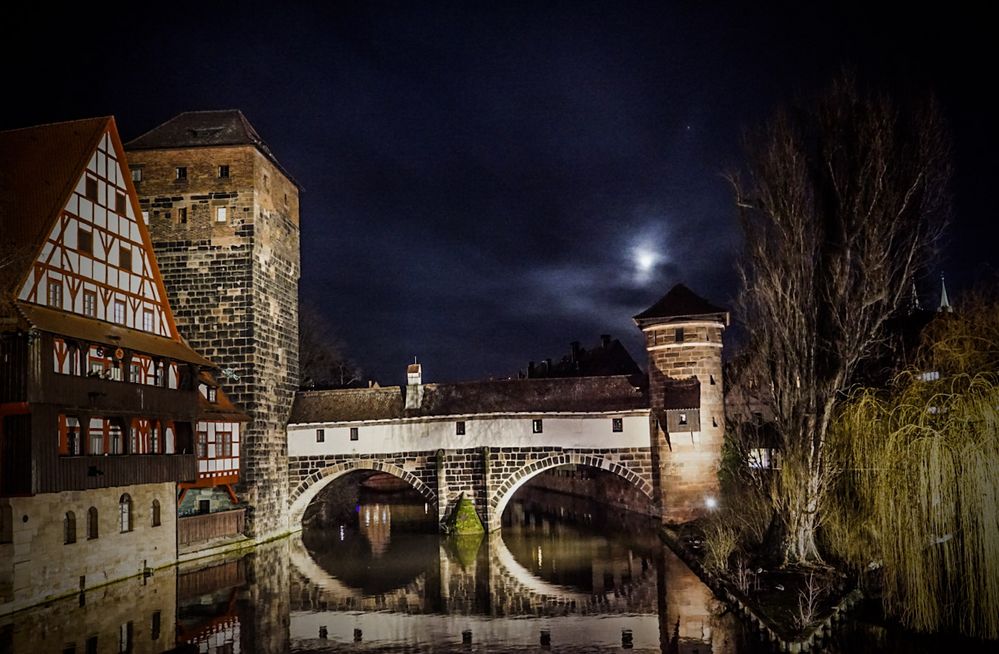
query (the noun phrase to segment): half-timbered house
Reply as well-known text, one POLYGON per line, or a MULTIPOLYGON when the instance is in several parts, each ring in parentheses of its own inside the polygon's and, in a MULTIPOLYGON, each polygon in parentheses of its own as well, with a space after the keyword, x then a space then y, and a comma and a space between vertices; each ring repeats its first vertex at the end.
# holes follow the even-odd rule
MULTIPOLYGON (((210 373, 213 364, 190 348, 178 333, 113 118, 106 117, 0 132, 0 612, 136 574, 177 561, 177 484, 210 483, 208 451, 198 452, 200 432, 236 434, 236 440, 223 441, 227 470, 238 470, 238 428, 216 429, 216 424, 239 425, 240 412, 229 403, 220 416, 206 389, 217 385, 210 373)), ((231 474, 220 483, 234 483, 231 474)))

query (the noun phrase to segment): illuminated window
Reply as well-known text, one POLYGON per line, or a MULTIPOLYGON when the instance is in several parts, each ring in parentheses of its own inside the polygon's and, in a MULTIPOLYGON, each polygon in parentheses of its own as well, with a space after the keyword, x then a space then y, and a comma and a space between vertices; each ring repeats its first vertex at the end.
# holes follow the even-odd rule
POLYGON ((623 418, 612 418, 612 432, 623 432, 623 418))
POLYGON ((62 308, 63 295, 62 291, 63 291, 61 280, 49 280, 47 287, 47 304, 52 307, 62 308))
POLYGON ((217 403, 217 388, 212 386, 207 386, 207 400, 212 403, 217 403))
POLYGON ((119 502, 119 525, 121 534, 133 531, 133 506, 131 497, 128 493, 121 495, 119 502))
POLYGON ((218 178, 230 178, 230 169, 229 165, 220 165, 218 168, 218 178))
POLYGON ((133 168, 131 171, 131 175, 133 183, 138 183, 142 181, 142 168, 133 168))
POLYGON ((148 309, 143 309, 143 330, 150 332, 154 332, 153 322, 154 324, 154 314, 152 310, 148 309))
POLYGON ((215 221, 218 223, 225 223, 227 220, 227 207, 217 207, 215 221))
POLYGON ((187 224, 188 220, 188 210, 186 207, 178 208, 177 218, 179 224, 187 224))
POLYGON ((543 419, 532 419, 532 433, 537 434, 543 433, 543 419))
POLYGON ((97 317, 96 307, 97 303, 97 292, 84 290, 83 295, 83 311, 84 315, 93 318, 97 317))
POLYGON ((682 425, 687 425, 688 423, 687 414, 685 413, 680 413, 679 416, 679 424, 682 425))
POLYGON ((113 313, 114 317, 114 322, 121 324, 125 324, 126 304, 123 300, 114 300, 114 309, 113 313))
POLYGON ((203 459, 208 457, 208 435, 206 431, 200 431, 197 433, 196 448, 196 456, 203 459))
POLYGON ((176 180, 181 181, 187 181, 187 167, 176 167, 175 170, 176 180))
POLYGON ((323 443, 325 439, 324 429, 317 429, 316 432, 316 442, 319 443, 323 443))
POLYGON ((466 426, 465 421, 457 421, 455 424, 456 435, 465 435, 466 431, 466 426))

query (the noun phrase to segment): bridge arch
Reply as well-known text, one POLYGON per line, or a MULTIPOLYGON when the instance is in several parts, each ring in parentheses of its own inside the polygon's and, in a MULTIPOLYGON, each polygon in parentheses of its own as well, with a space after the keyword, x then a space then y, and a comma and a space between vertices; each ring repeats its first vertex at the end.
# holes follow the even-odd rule
POLYGON ((519 489, 532 478, 544 471, 570 464, 586 466, 607 471, 623 478, 643 493, 651 504, 653 503, 653 489, 651 483, 626 466, 597 455, 573 453, 559 453, 527 464, 510 475, 491 495, 489 502, 489 531, 500 530, 502 514, 509 502, 519 489))
POLYGON ((300 530, 306 509, 322 490, 335 480, 355 471, 366 470, 387 473, 405 481, 436 509, 437 503, 436 493, 425 483, 415 475, 391 463, 370 459, 359 459, 339 463, 321 469, 304 479, 290 495, 289 524, 292 530, 300 530))

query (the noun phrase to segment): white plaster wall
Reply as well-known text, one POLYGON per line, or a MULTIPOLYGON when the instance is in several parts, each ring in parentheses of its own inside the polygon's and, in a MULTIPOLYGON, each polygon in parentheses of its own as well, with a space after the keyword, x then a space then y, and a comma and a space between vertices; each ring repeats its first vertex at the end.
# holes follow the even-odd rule
POLYGON ((85 587, 89 588, 141 573, 144 565, 154 569, 176 562, 176 532, 175 483, 167 482, 81 491, 69 491, 10 499, 13 527, 12 568, 13 601, 0 605, 0 614, 36 604, 46 599, 80 591, 80 576, 85 576, 85 587), (127 492, 133 501, 132 532, 121 533, 119 526, 119 498, 127 492), (64 544, 64 516, 68 510, 76 515, 76 543, 64 544), (87 539, 87 517, 90 506, 97 507, 99 520, 98 539, 87 539), (151 526, 153 499, 160 502, 160 526, 151 526))
POLYGON ((341 454, 363 454, 482 447, 520 447, 553 446, 568 448, 617 448, 650 447, 648 409, 623 413, 487 415, 455 416, 374 422, 294 424, 288 426, 288 453, 290 457, 341 454), (532 419, 543 419, 543 433, 532 434, 532 419), (612 429, 612 418, 623 418, 623 431, 615 433, 612 429), (465 420, 465 436, 456 435, 455 422, 465 420), (350 427, 358 427, 358 441, 350 441, 350 427), (324 443, 316 442, 316 429, 324 429, 324 443))

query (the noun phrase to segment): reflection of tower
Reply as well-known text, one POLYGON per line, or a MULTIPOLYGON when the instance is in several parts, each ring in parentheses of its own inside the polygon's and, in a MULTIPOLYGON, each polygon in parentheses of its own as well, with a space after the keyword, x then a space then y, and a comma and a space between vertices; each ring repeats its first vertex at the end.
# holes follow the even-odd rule
POLYGON ((656 496, 661 503, 663 520, 674 522, 690 520, 715 504, 718 490, 717 468, 720 462, 724 430, 724 406, 722 368, 722 334, 729 321, 728 313, 695 294, 682 284, 678 284, 654 305, 633 318, 644 333, 649 360, 649 390, 653 418, 651 442, 656 496))
POLYGON ((359 532, 367 538, 371 546, 373 558, 380 558, 387 550, 391 541, 391 509, 389 505, 377 504, 368 504, 363 506, 359 518, 359 532))

